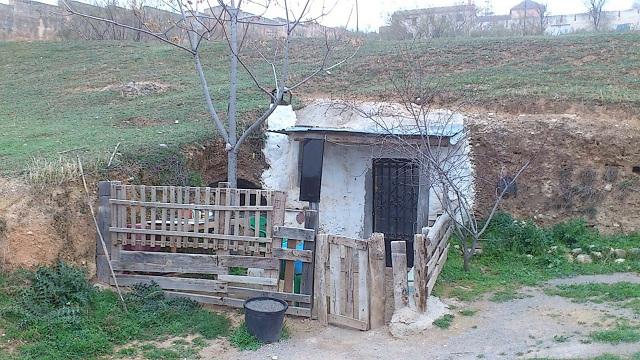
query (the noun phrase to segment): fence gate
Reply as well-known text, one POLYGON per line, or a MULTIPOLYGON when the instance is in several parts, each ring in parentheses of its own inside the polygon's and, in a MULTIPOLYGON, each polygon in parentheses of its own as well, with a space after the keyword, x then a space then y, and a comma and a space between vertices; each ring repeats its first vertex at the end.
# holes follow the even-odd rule
POLYGON ((300 291, 295 291, 295 262, 302 262, 302 279, 313 279, 313 252, 314 230, 283 227, 285 194, 275 191, 225 188, 124 185, 117 182, 99 182, 99 227, 110 253, 105 255, 99 245, 97 257, 97 275, 99 280, 106 282, 112 281, 108 268, 107 258, 111 261, 119 284, 124 286, 155 282, 171 296, 183 296, 201 302, 242 308, 245 299, 256 296, 272 296, 289 302, 288 314, 311 317, 312 294, 310 285, 304 281, 300 291))
MULTIPOLYGON (((370 278, 370 264, 369 241, 360 239, 355 239, 333 235, 321 234, 317 236, 316 253, 315 307, 319 322, 344 326, 361 330, 368 330, 370 326, 370 302, 374 291, 376 296, 385 296, 379 292, 382 284, 378 285, 378 277, 372 282, 370 278)), ((384 270, 384 254, 381 250, 378 256, 372 258, 375 265, 384 270)), ((380 313, 380 308, 385 306, 374 305, 376 313, 380 313)), ((380 237, 380 247, 382 251, 384 240, 380 237)))

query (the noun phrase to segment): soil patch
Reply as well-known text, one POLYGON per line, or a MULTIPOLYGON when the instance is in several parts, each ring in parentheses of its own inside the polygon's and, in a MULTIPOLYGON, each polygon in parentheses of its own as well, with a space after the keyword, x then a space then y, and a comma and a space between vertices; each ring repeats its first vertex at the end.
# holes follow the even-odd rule
POLYGON ((122 96, 127 97, 132 97, 153 95, 165 92, 171 87, 167 84, 158 82, 146 81, 139 82, 131 81, 125 84, 115 84, 109 85, 99 90, 102 91, 114 91, 119 92, 122 96))
POLYGON ((512 174, 529 159, 532 163, 517 181, 518 195, 505 200, 501 207, 519 218, 531 218, 543 225, 553 224, 570 218, 583 217, 592 225, 606 232, 631 232, 640 230, 640 219, 633 215, 640 204, 640 175, 633 173, 633 167, 639 165, 640 149, 637 145, 637 140, 640 136, 640 126, 636 119, 625 120, 597 115, 560 114, 514 115, 483 112, 468 114, 472 141, 474 162, 477 179, 476 184, 477 200, 481 212, 486 212, 488 206, 492 205, 496 195, 496 188, 501 168, 512 174))
MULTIPOLYGON (((194 170, 202 175, 205 186, 216 184, 221 181, 226 181, 227 177, 227 154, 224 141, 218 139, 216 140, 207 142, 200 145, 193 145, 184 150, 188 160, 188 168, 194 170)), ((261 179, 262 173, 267 166, 266 161, 262 152, 263 142, 261 139, 248 139, 241 147, 238 156, 238 180, 239 186, 244 185, 262 186, 261 179)))
POLYGON ((3 236, 0 236, 0 266, 6 270, 14 270, 20 268, 32 268, 42 265, 51 265, 60 259, 86 268, 91 277, 95 272, 95 231, 89 210, 80 187, 68 185, 63 187, 48 187, 44 191, 36 190, 15 180, 0 178, 0 220, 4 225, 3 236))

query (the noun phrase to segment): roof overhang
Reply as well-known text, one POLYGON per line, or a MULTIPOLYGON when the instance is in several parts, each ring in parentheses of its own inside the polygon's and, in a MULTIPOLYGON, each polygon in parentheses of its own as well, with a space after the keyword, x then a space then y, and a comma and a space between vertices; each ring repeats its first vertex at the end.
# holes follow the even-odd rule
POLYGON ((415 144, 419 144, 428 139, 431 146, 448 146, 456 143, 462 132, 462 127, 454 129, 450 129, 445 133, 436 133, 425 135, 409 132, 385 132, 358 130, 342 128, 330 128, 299 126, 296 126, 285 129, 279 130, 270 130, 270 132, 278 133, 288 135, 290 139, 297 141, 301 141, 305 139, 322 139, 330 142, 348 144, 375 145, 389 144, 394 141, 400 140, 415 144))

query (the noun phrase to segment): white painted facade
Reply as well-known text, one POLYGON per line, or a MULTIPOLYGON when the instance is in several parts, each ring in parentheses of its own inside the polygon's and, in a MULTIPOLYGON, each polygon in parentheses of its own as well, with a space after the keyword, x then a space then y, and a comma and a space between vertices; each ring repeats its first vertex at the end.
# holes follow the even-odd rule
MULTIPOLYGON (((321 199, 319 205, 319 226, 321 232, 366 239, 372 231, 373 187, 372 172, 374 158, 407 158, 398 149, 383 145, 349 144, 325 141, 321 188, 321 199)), ((288 225, 296 226, 296 215, 309 204, 298 201, 300 191, 298 170, 300 147, 299 142, 290 139, 287 135, 269 132, 263 149, 269 168, 262 174, 263 187, 287 192, 287 215, 285 220, 288 225)), ((341 128, 355 130, 373 129, 377 126, 370 120, 353 111, 343 111, 329 108, 329 103, 318 102, 298 111, 294 112, 290 106, 279 106, 267 121, 269 130, 280 130, 294 126, 308 126, 341 128)), ((433 218, 442 210, 437 195, 431 190, 428 209, 429 218, 433 218)), ((473 196, 473 187, 472 176, 467 176, 465 181, 469 181, 470 196, 473 196)), ((463 170, 472 175, 471 161, 463 170)), ((468 156, 468 144, 460 142, 457 146, 464 146, 468 156)), ((454 114, 455 119, 461 122, 464 118, 458 114, 454 114)), ((385 121, 397 122, 398 118, 388 117, 385 121)))

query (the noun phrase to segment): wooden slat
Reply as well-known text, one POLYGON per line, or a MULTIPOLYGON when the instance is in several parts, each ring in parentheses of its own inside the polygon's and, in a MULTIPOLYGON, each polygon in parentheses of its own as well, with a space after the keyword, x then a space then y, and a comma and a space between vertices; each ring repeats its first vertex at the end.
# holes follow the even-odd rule
MULTIPOLYGON (((204 220, 204 233, 209 233, 210 225, 210 209, 209 211, 208 209, 204 211, 205 222, 204 220)), ((206 186, 205 190, 204 201, 205 205, 210 205, 211 201, 211 188, 206 186)), ((204 238, 203 242, 204 244, 203 248, 208 249, 209 247, 209 240, 208 238, 204 238)))
POLYGON ((354 286, 355 281, 354 278, 354 260, 353 262, 354 254, 354 250, 348 247, 345 247, 345 261, 346 266, 345 281, 345 290, 344 294, 345 304, 345 310, 343 313, 346 317, 354 318, 354 297, 355 293, 354 286))
MULTIPOLYGON (((273 206, 245 206, 223 205, 209 205, 185 203, 159 202, 152 202, 133 200, 128 200, 110 199, 110 203, 120 205, 138 206, 157 207, 155 208, 198 210, 205 211, 203 210, 216 211, 273 211, 273 206)), ((181 193, 182 195, 182 191, 178 190, 181 193)))
MULTIPOLYGON (((302 270, 300 286, 300 293, 305 294, 313 295, 313 275, 315 264, 315 257, 312 255, 312 263, 302 263, 302 270)), ((304 241, 303 248, 304 250, 315 251, 315 235, 318 225, 317 211, 313 210, 305 210, 305 229, 314 231, 314 241, 304 241)), ((315 206, 315 204, 311 206, 315 206)))
MULTIPOLYGON (((177 229, 176 228, 177 217, 176 216, 176 208, 169 208, 169 219, 168 217, 169 224, 169 229, 172 233, 167 233, 165 234, 173 235, 177 229)), ((176 190, 174 186, 169 186, 169 201, 173 204, 176 200, 176 190)), ((169 236, 169 243, 175 253, 176 245, 176 236, 169 236)))
POLYGON ((432 273, 427 285, 427 295, 430 295, 434 287, 438 277, 442 269, 445 265, 447 259, 449 248, 449 244, 445 249, 440 257, 436 266, 436 267, 432 273))
POLYGON ((367 250, 367 241, 359 239, 355 239, 334 235, 329 236, 329 243, 333 244, 346 246, 352 248, 359 250, 367 250))
POLYGON ((279 299, 286 301, 290 301, 304 303, 311 303, 311 296, 307 295, 290 293, 269 291, 256 289, 251 289, 239 287, 233 287, 229 286, 227 291, 230 296, 246 299, 248 298, 262 296, 271 297, 279 299))
MULTIPOLYGON (((278 259, 290 261, 292 262, 291 265, 293 266, 293 261, 300 261, 309 263, 312 262, 313 252, 309 250, 298 250, 290 248, 285 249, 281 248, 273 248, 272 253, 273 257, 278 259)), ((294 244, 290 246, 295 246, 294 244)))
POLYGON ((395 311, 407 306, 408 306, 408 288, 407 267, 406 246, 406 242, 402 241, 392 241, 391 244, 392 255, 391 253, 393 274, 394 296, 394 307, 395 311))
POLYGON ((273 237, 290 239, 299 240, 303 241, 308 242, 314 241, 315 235, 315 230, 312 229, 298 228, 279 226, 274 226, 273 237))
POLYGON ((114 263, 114 269, 122 271, 137 271, 160 272, 193 273, 218 274, 228 274, 228 268, 219 266, 217 256, 213 255, 187 254, 134 251, 121 251, 120 256, 120 261, 114 263))
MULTIPOLYGON (((171 298, 180 297, 185 297, 200 303, 229 306, 239 308, 243 308, 244 304, 244 300, 225 297, 198 294, 178 292, 165 291, 166 296, 171 298)), ((309 309, 297 307, 289 306, 286 312, 287 315, 306 317, 310 317, 311 313, 309 309)))
POLYGON ((239 255, 218 255, 218 265, 222 267, 235 267, 254 268, 258 268, 268 270, 275 270, 279 269, 279 260, 271 257, 237 256, 239 255))
POLYGON ((294 288, 295 268, 295 264, 293 260, 301 260, 305 262, 311 262, 311 252, 295 250, 297 244, 297 240, 289 239, 287 242, 287 249, 279 249, 281 248, 272 249, 272 255, 277 258, 285 260, 284 279, 284 292, 293 292, 294 288))
POLYGON ((254 241, 264 243, 269 243, 273 240, 269 238, 257 238, 240 236, 217 234, 209 234, 199 233, 197 234, 189 232, 177 231, 166 231, 158 230, 142 229, 120 228, 110 227, 109 231, 126 233, 141 234, 169 235, 178 236, 189 236, 193 237, 214 239, 221 240, 254 241))
POLYGON ((331 242, 332 237, 330 235, 329 240, 329 253, 330 285, 330 309, 332 314, 340 314, 341 306, 340 298, 343 291, 341 287, 342 283, 341 261, 340 245, 331 242))
MULTIPOLYGON (((150 229, 155 231, 156 227, 157 215, 157 208, 153 206, 150 210, 150 217, 151 215, 150 224, 150 229)), ((150 197, 151 202, 156 202, 157 200, 157 188, 158 187, 155 186, 151 187, 151 199, 150 197)), ((151 246, 155 248, 157 240, 157 235, 152 235, 150 236, 151 242, 151 246)))
POLYGON ((261 277, 246 276, 236 275, 219 275, 217 280, 226 281, 231 283, 246 284, 258 285, 273 286, 277 286, 278 280, 273 278, 261 277))
POLYGON ((421 234, 416 234, 414 238, 414 300, 417 311, 422 313, 426 311, 427 298, 426 294, 427 286, 427 259, 425 237, 421 234))
MULTIPOLYGON (((163 208, 161 212, 161 229, 163 232, 166 231, 167 215, 167 209, 163 208)), ((162 200, 163 202, 167 202, 168 196, 168 187, 163 185, 162 190, 162 200)), ((167 240, 166 235, 161 235, 160 238, 160 246, 164 247, 165 246, 167 245, 167 240)))
MULTIPOLYGON (((140 283, 148 284, 154 282, 158 284, 162 289, 173 290, 197 291, 223 293, 227 292, 227 283, 215 280, 188 278, 158 276, 142 275, 117 275, 116 277, 120 286, 131 286, 140 283)), ((113 284, 113 279, 110 280, 113 284)))
POLYGON ((362 331, 365 331, 369 329, 368 323, 366 322, 354 319, 344 316, 336 314, 329 314, 328 317, 329 323, 336 325, 344 326, 346 327, 358 329, 362 331))
POLYGON ((314 310, 321 325, 327 325, 327 298, 328 292, 327 290, 326 265, 328 261, 329 251, 328 235, 324 234, 319 234, 317 238, 316 245, 315 259, 316 269, 314 276, 314 310))
POLYGON ((385 261, 384 235, 380 233, 375 233, 370 236, 368 253, 369 255, 370 297, 370 324, 371 328, 378 328, 385 325, 385 298, 386 298, 384 285, 385 283, 384 274, 386 266, 385 261))
POLYGON ((370 297, 369 296, 369 288, 368 277, 369 265, 368 252, 364 250, 358 250, 358 267, 359 271, 358 276, 358 303, 357 316, 359 320, 369 324, 370 315, 369 304, 370 297))

